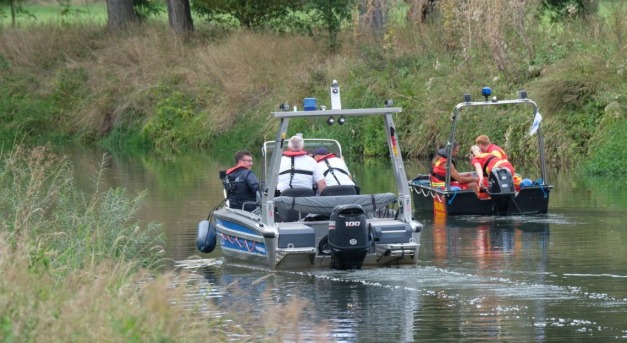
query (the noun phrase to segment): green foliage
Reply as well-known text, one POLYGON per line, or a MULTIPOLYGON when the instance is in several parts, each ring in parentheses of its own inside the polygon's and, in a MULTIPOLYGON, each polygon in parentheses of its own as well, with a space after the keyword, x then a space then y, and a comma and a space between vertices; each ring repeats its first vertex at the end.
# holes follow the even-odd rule
POLYGON ((8 11, 10 15, 11 20, 11 24, 14 28, 17 22, 17 18, 21 16, 33 18, 34 17, 33 13, 26 9, 24 5, 26 2, 26 0, 0 0, 0 18, 9 16, 5 12, 5 6, 8 7, 8 11))
POLYGON ((266 1, 246 0, 242 1, 234 0, 200 0, 192 2, 192 9, 209 20, 224 24, 232 23, 233 19, 241 26, 251 29, 257 29, 266 27, 271 21, 277 18, 284 18, 292 11, 298 9, 301 1, 293 0, 284 0, 266 1))
POLYGON ((50 94, 39 94, 31 90, 32 83, 37 82, 34 76, 29 75, 21 79, 15 79, 7 78, 0 88, 0 119, 3 123, 3 129, 0 133, 0 140, 11 141, 17 136, 25 135, 29 137, 29 143, 44 143, 50 141, 62 142, 67 141, 72 134, 72 126, 67 123, 68 114, 62 109, 74 107, 81 102, 86 93, 84 85, 87 80, 85 69, 76 69, 74 70, 60 70, 57 75, 56 83, 50 94))
POLYGON ((314 23, 318 24, 326 29, 330 51, 334 51, 339 47, 338 34, 340 33, 342 25, 345 21, 350 21, 354 4, 354 0, 333 1, 334 0, 314 0, 305 2, 303 9, 308 13, 310 13, 314 23))
POLYGON ((563 123, 571 141, 573 153, 577 155, 584 155, 588 149, 588 145, 598 126, 598 123, 601 117, 603 108, 602 105, 595 101, 591 101, 582 106, 583 111, 577 111, 571 110, 560 114, 563 119, 563 123))
POLYGON ((550 18, 554 21, 560 21, 570 18, 590 16, 598 12, 599 0, 542 0, 543 5, 549 12, 550 18))
MULTIPOLYGON (((64 25, 68 25, 80 23, 87 23, 94 24, 99 22, 106 23, 106 3, 97 2, 93 3, 89 3, 82 5, 73 4, 69 1, 61 1, 58 6, 44 5, 36 4, 31 2, 23 4, 24 17, 29 19, 27 22, 19 21, 21 26, 28 26, 22 24, 27 24, 34 25, 40 23, 59 22, 64 25)), ((5 15, 3 19, 3 9, 0 4, 0 24, 7 23, 10 19, 5 15)))
POLYGON ((627 149, 625 146, 625 137, 627 137, 627 116, 623 116, 621 119, 613 120, 603 132, 595 137, 590 146, 590 156, 586 161, 583 167, 583 171, 589 174, 602 176, 623 175, 627 175, 627 149))
POLYGON ((133 7, 137 16, 140 21, 145 20, 148 18, 153 17, 159 16, 161 13, 165 12, 165 8, 164 3, 160 1, 150 0, 133 0, 133 7))
POLYGON ((58 127, 50 125, 55 123, 54 117, 59 113, 57 108, 53 99, 37 96, 33 94, 23 94, 11 97, 6 94, 0 96, 0 119, 3 123, 3 127, 8 131, 9 137, 4 136, 1 139, 5 141, 10 141, 14 139, 16 135, 27 135, 30 142, 43 142, 49 138, 50 133, 58 130, 58 127))
MULTIPOLYGON (((141 151, 145 152, 153 150, 154 148, 153 142, 147 137, 141 134, 142 122, 138 119, 136 120, 123 120, 119 122, 112 128, 111 132, 100 141, 99 145, 107 149, 115 151, 137 152, 141 151)), ((129 118, 141 118, 141 115, 130 115, 129 118)))
POLYGON ((338 35, 343 23, 350 20, 355 0, 337 1, 321 0, 307 1, 289 0, 269 1, 265 2, 250 0, 243 1, 227 0, 200 0, 192 2, 192 9, 210 21, 228 26, 239 26, 254 30, 263 29, 271 29, 281 32, 289 31, 300 32, 305 32, 311 35, 316 35, 320 28, 325 31, 329 46, 332 51, 339 47, 338 35))
POLYGON ((585 161, 583 171, 590 175, 607 176, 615 176, 620 178, 627 174, 627 133, 627 99, 623 98, 622 101, 614 102, 607 107, 602 126, 590 140, 589 151, 589 157, 585 161))
POLYGON ((190 95, 175 91, 170 94, 163 94, 166 96, 156 104, 153 115, 145 122, 142 131, 142 141, 148 141, 152 142, 152 146, 160 150, 177 151, 190 145, 188 134, 196 131, 197 124, 201 119, 200 112, 195 101, 190 95))
POLYGON ((56 85, 51 96, 56 102, 64 102, 63 105, 68 105, 66 102, 71 101, 75 101, 69 105, 75 105, 78 104, 81 99, 88 95, 85 86, 88 80, 87 70, 83 68, 76 68, 72 69, 62 69, 57 72, 57 76, 55 80, 56 85))

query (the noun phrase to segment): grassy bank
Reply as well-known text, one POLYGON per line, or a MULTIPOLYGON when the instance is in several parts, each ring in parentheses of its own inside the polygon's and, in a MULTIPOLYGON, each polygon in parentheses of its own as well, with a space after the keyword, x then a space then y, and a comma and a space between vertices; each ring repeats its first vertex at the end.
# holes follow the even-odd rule
MULTIPOLYGON (((18 145, 14 150, 0 152, 0 292, 0 340, 4 342, 172 342, 227 341, 237 336, 240 340, 271 341, 284 338, 290 340, 297 334, 293 326, 303 314, 306 302, 295 298, 282 304, 267 304, 268 316, 262 322, 247 308, 218 307, 212 300, 195 294, 206 294, 208 286, 203 278, 178 272, 160 270, 163 263, 163 237, 159 225, 141 223, 134 217, 142 197, 130 198, 123 189, 99 189, 99 179, 106 170, 94 176, 93 193, 79 192, 72 179, 72 166, 44 148, 27 149, 18 145)), ((231 289, 221 291, 236 292, 237 288, 231 285, 231 289)))
MULTIPOLYGON (((371 36, 358 26, 347 28, 342 34, 342 50, 329 55, 324 42, 301 36, 241 31, 227 32, 198 24, 196 33, 184 41, 171 34, 163 24, 147 24, 115 37, 106 33, 101 25, 34 25, 16 30, 5 28, 0 33, 0 120, 5 124, 0 129, 0 137, 10 143, 16 136, 36 143, 78 141, 82 144, 102 144, 113 148, 175 151, 183 149, 234 150, 242 148, 257 150, 262 141, 272 139, 277 126, 267 115, 284 101, 301 107, 303 97, 317 97, 322 104, 328 103, 328 86, 333 78, 341 82, 343 107, 379 106, 389 97, 405 111, 396 121, 403 150, 411 157, 426 156, 446 139, 451 109, 467 92, 480 99, 480 87, 491 86, 499 98, 516 98, 516 91, 524 89, 540 104, 548 157, 553 166, 585 166, 588 171, 602 174, 627 172, 625 151, 612 149, 627 144, 624 121, 627 111, 626 54, 627 6, 620 1, 606 1, 601 16, 567 20, 559 25, 543 21, 536 3, 530 0, 523 9, 508 1, 475 2, 472 9, 457 7, 454 1, 443 1, 440 15, 429 23, 414 23, 400 19, 389 23, 383 36, 371 36), (605 169, 607 152, 611 152, 619 163, 605 169)), ((467 147, 478 133, 486 133, 519 161, 535 160, 535 140, 525 135, 532 121, 528 114, 477 113, 468 117, 459 131, 459 140, 467 147)), ((378 134, 378 126, 362 118, 329 129, 325 123, 294 123, 291 132, 338 137, 351 154, 376 156, 388 153, 378 134)))

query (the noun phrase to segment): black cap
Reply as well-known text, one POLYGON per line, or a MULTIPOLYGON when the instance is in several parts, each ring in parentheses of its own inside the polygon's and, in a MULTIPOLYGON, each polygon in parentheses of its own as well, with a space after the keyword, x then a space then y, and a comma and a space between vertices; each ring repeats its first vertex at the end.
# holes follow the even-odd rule
POLYGON ((314 149, 313 155, 326 155, 330 153, 327 149, 323 147, 320 147, 315 150, 314 149))

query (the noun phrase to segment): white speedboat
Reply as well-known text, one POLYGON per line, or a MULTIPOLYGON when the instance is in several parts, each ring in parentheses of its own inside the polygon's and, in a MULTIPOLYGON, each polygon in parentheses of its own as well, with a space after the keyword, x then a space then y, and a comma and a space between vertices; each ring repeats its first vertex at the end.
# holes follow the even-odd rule
MULTIPOLYGON (((279 122, 275 140, 264 144, 262 151, 264 159, 264 169, 261 179, 264 189, 256 211, 250 212, 225 206, 217 208, 198 227, 197 247, 202 252, 209 252, 219 246, 226 263, 251 265, 271 269, 303 269, 320 268, 357 269, 363 267, 379 266, 416 265, 422 225, 412 218, 411 195, 393 120, 393 116, 401 112, 401 108, 386 107, 381 108, 297 111, 286 110, 271 113, 279 122), (288 189, 275 197, 280 162, 283 151, 287 148, 288 125, 291 118, 340 118, 347 121, 354 116, 382 116, 396 184, 394 192, 375 194, 359 194, 359 189, 352 186, 329 186, 319 196, 311 189, 288 189)), ((323 146, 341 157, 341 147, 337 141, 326 139, 305 139, 306 148, 323 146)))

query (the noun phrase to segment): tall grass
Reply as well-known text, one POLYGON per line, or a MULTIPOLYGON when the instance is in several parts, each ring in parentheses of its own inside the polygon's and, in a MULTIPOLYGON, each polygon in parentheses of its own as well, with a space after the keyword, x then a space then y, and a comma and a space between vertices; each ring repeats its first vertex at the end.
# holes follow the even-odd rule
POLYGON ((73 183, 71 166, 44 148, 27 149, 19 146, 2 155, 0 172, 0 268, 4 276, 0 281, 0 316, 3 322, 0 331, 4 341, 155 341, 159 340, 174 341, 184 333, 179 324, 174 324, 179 312, 167 309, 171 300, 182 297, 181 290, 172 290, 169 286, 171 276, 153 278, 146 267, 156 268, 161 260, 163 237, 155 224, 141 226, 134 221, 133 215, 141 199, 129 199, 122 189, 97 190, 89 197, 79 191, 73 183), (144 283, 146 287, 137 287, 138 282, 144 283))
MULTIPOLYGON (((108 35, 102 26, 55 26, 50 24, 0 32, 0 119, 9 123, 0 129, 1 136, 12 138, 16 132, 27 133, 36 141, 50 139, 50 132, 56 132, 59 140, 78 137, 86 143, 102 142, 125 149, 136 147, 166 151, 185 149, 257 149, 262 141, 273 138, 276 124, 267 114, 284 101, 301 107, 303 97, 317 97, 323 106, 328 100, 328 87, 333 78, 341 82, 344 107, 373 107, 391 97, 405 111, 397 120, 402 149, 410 156, 427 156, 446 139, 450 112, 466 92, 478 99, 480 87, 491 86, 499 99, 516 97, 516 90, 527 89, 531 98, 538 101, 544 118, 543 127, 549 157, 555 165, 570 165, 588 156, 590 139, 603 127, 597 125, 606 114, 603 109, 610 105, 625 109, 625 42, 627 7, 623 2, 603 1, 603 15, 570 19, 556 25, 543 19, 538 0, 525 1, 483 0, 468 2, 441 0, 437 12, 425 22, 400 20, 403 16, 395 12, 395 21, 388 22, 383 35, 368 35, 365 30, 350 28, 341 34, 342 48, 331 54, 326 51, 324 42, 298 35, 224 30, 199 24, 197 33, 185 39, 172 35, 162 23, 149 23, 117 36, 108 35)), ((520 132, 532 119, 515 115, 494 122, 489 113, 469 119, 467 131, 460 131, 460 140, 469 144, 475 134, 485 133, 519 159, 533 158, 532 144, 520 132)), ((343 127, 329 128, 351 154, 382 155, 388 153, 375 124, 366 119, 355 119, 343 127)), ((314 123, 292 122, 293 128, 307 135, 327 134, 329 130, 323 120, 314 123)))
POLYGON ((160 254, 163 250, 163 237, 157 224, 151 223, 141 227, 134 216, 141 203, 141 196, 131 199, 122 188, 103 190, 98 189, 100 174, 95 176, 94 182, 96 189, 92 196, 87 196, 74 185, 70 165, 41 147, 26 150, 19 145, 5 157, 0 176, 0 210, 3 214, 2 225, 7 230, 9 241, 17 247, 21 241, 30 243, 29 258, 34 267, 44 267, 52 274, 62 278, 66 272, 78 269, 92 269, 111 258, 118 262, 132 264, 135 269, 157 267, 161 259, 160 254))
MULTIPOLYGON (((93 177, 94 190, 92 195, 79 191, 73 181, 71 165, 45 148, 27 148, 18 145, 11 151, 0 153, 0 289, 0 340, 7 342, 71 341, 82 342, 195 342, 208 340, 225 341, 235 338, 262 341, 298 337, 294 330, 303 314, 306 301, 295 298, 284 304, 264 304, 272 314, 260 321, 249 309, 235 309, 230 306, 219 306, 209 299, 190 295, 206 293, 206 281, 183 272, 163 271, 163 236, 157 224, 142 224, 135 216, 142 197, 131 198, 123 189, 99 189, 103 170, 93 177)), ((312 331, 325 338, 326 327, 312 331)), ((238 289, 231 284, 230 293, 238 289)))

